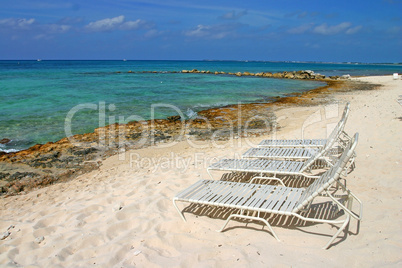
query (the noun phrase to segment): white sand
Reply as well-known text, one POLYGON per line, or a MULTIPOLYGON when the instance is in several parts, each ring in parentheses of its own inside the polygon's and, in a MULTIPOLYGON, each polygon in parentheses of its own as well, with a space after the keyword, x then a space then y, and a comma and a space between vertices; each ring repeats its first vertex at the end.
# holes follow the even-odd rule
MULTIPOLYGON (((22 195, 0 199, 0 235, 11 226, 10 235, 0 242, 0 266, 47 267, 164 267, 229 267, 234 266, 263 267, 304 267, 317 266, 338 267, 346 265, 356 267, 401 266, 402 254, 401 180, 402 130, 402 106, 395 101, 402 92, 402 81, 383 76, 360 78, 365 81, 384 84, 380 90, 355 92, 334 95, 340 104, 323 107, 298 107, 278 111, 277 115, 283 128, 277 133, 277 137, 300 138, 303 134, 307 137, 324 137, 339 119, 345 100, 351 101, 351 113, 345 129, 349 134, 360 133, 355 170, 347 178, 348 187, 364 202, 364 213, 358 234, 356 221, 352 220, 346 239, 342 235, 329 250, 321 249, 337 229, 326 224, 297 225, 291 228, 279 223, 272 226, 282 242, 277 242, 267 230, 257 223, 231 222, 227 231, 220 233, 215 232, 223 225, 224 219, 186 213, 187 223, 182 221, 172 204, 172 197, 178 192, 200 179, 209 179, 205 168, 218 157, 232 157, 243 152, 252 145, 246 139, 224 142, 222 149, 213 144, 189 144, 185 141, 167 149, 162 146, 128 152, 125 160, 118 160, 123 156, 114 156, 104 161, 100 169, 69 182, 57 184, 22 195), (130 152, 133 160, 130 167, 130 152), (300 132, 304 123, 304 133, 300 132)), ((256 143, 262 138, 249 140, 256 143)))

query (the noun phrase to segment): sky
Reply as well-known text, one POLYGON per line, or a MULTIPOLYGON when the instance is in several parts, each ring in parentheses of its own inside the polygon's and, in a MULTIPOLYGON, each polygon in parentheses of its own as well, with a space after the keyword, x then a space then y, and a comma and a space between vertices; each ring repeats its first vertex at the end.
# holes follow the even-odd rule
POLYGON ((391 63, 402 62, 402 0, 339 0, 335 1, 323 0, 270 0, 254 1, 234 0, 228 1, 206 0, 201 1, 181 0, 80 0, 62 1, 58 0, 0 0, 0 60, 17 59, 71 59, 183 60, 250 60, 273 61, 302 61, 391 63))

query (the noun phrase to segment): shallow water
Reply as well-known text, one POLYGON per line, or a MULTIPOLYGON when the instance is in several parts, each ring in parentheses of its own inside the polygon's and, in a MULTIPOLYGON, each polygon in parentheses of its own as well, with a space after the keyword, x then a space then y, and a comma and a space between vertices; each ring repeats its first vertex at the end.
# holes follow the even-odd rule
POLYGON ((155 118, 163 118, 173 115, 192 116, 195 112, 209 108, 237 103, 264 102, 273 97, 280 96, 293 92, 300 92, 322 86, 323 82, 273 79, 266 79, 255 77, 239 77, 223 75, 168 73, 136 73, 144 71, 168 72, 189 69, 231 72, 272 72, 310 69, 323 74, 329 75, 349 73, 353 75, 378 74, 395 72, 398 67, 391 65, 313 64, 299 63, 243 62, 201 61, 24 61, 0 61, 0 138, 10 138, 12 142, 0 145, 0 150, 9 151, 25 149, 35 144, 58 140, 66 136, 65 126, 66 118, 71 117, 71 134, 92 132, 95 128, 116 122, 125 123, 133 120, 150 119, 153 113, 155 118), (164 104, 163 107, 151 108, 156 104, 164 104))

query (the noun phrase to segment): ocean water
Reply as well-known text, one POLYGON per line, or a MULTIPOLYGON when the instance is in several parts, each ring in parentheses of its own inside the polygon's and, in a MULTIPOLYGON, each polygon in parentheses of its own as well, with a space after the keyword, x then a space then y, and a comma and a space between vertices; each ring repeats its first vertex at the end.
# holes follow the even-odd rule
POLYGON ((153 112, 155 118, 165 118, 172 115, 193 116, 197 111, 237 103, 264 102, 273 97, 282 96, 294 92, 300 92, 323 86, 323 82, 273 79, 266 79, 255 77, 239 77, 223 75, 169 73, 173 71, 180 71, 184 69, 192 69, 229 72, 268 72, 310 70, 327 75, 367 75, 390 74, 394 72, 401 72, 401 65, 326 64, 310 63, 212 61, 0 61, 0 139, 7 138, 13 140, 7 144, 0 144, 0 150, 8 152, 25 149, 35 144, 58 140, 69 134, 65 130, 66 118, 71 120, 71 134, 79 134, 91 132, 98 127, 116 122, 123 123, 134 120, 150 119, 153 112), (141 73, 144 71, 158 71, 158 73, 141 73), (161 106, 152 108, 156 103, 161 106))

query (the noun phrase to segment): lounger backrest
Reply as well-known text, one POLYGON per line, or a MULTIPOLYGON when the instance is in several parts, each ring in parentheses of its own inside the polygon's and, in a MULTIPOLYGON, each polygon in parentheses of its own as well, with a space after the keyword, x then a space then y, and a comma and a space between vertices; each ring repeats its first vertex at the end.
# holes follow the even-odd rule
POLYGON ((309 168, 316 160, 322 156, 325 152, 324 150, 321 150, 319 153, 315 154, 312 155, 309 159, 305 161, 300 171, 301 172, 303 172, 309 168))
POLYGON ((344 109, 342 117, 343 124, 341 130, 342 132, 346 124, 350 110, 350 104, 351 103, 347 102, 344 109))
POLYGON ((296 212, 302 209, 309 204, 312 200, 326 189, 332 185, 335 181, 339 179, 340 175, 354 153, 354 151, 358 141, 358 133, 356 133, 353 138, 345 149, 341 156, 335 165, 332 167, 319 178, 314 181, 310 186, 306 188, 304 192, 299 199, 298 204, 292 212, 296 212))
POLYGON ((303 166, 300 172, 302 172, 309 168, 314 162, 329 150, 330 150, 336 141, 343 130, 350 110, 350 105, 349 101, 346 105, 341 119, 333 130, 328 138, 326 143, 324 146, 323 150, 322 150, 317 154, 315 154, 306 161, 305 161, 303 166))
POLYGON ((331 133, 327 139, 326 143, 323 150, 325 151, 331 149, 334 144, 338 138, 340 134, 342 131, 343 120, 341 119, 331 133))
POLYGON ((350 103, 348 102, 345 106, 341 119, 333 130, 329 136, 325 145, 324 146, 324 150, 329 150, 333 145, 336 141, 343 130, 345 126, 348 116, 350 109, 350 103))

